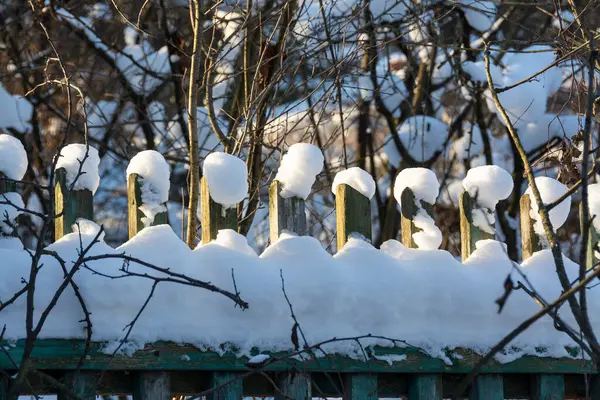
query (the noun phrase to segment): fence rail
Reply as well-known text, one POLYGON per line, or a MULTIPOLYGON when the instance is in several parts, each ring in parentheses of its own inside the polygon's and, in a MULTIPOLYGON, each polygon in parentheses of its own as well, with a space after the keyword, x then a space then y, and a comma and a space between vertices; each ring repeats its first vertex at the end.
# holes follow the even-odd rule
MULTIPOLYGON (((192 395, 216 389, 207 395, 212 399, 238 400, 245 396, 273 396, 277 399, 304 399, 320 396, 342 396, 346 399, 375 399, 379 397, 407 397, 411 399, 441 399, 451 394, 457 382, 469 372, 481 356, 467 349, 458 349, 447 353, 451 364, 409 348, 385 348, 385 353, 406 357, 399 363, 377 359, 376 354, 364 354, 367 359, 357 360, 337 355, 301 361, 287 357, 285 353, 270 353, 270 363, 264 367, 249 366, 246 358, 200 350, 192 346, 172 343, 153 343, 129 356, 104 354, 101 350, 102 343, 93 343, 91 351, 80 370, 78 366, 86 345, 83 340, 37 340, 31 360, 31 370, 44 370, 64 384, 58 392, 60 398, 92 399, 97 393, 132 393, 135 399, 169 399, 174 393, 192 395)), ((513 398, 552 399, 593 397, 600 398, 600 391, 596 386, 596 370, 590 362, 582 360, 545 358, 526 356, 505 364, 493 362, 484 367, 471 386, 469 399, 496 399, 513 398)), ((341 249, 353 232, 371 239, 370 200, 348 185, 342 184, 336 190, 337 245, 341 249)), ((93 219, 93 196, 89 190, 70 190, 65 182, 66 172, 57 170, 55 206, 56 212, 65 212, 55 222, 55 240, 71 232, 77 218, 93 219)), ((282 198, 280 182, 271 183, 269 208, 271 241, 275 241, 284 230, 305 234, 307 225, 304 200, 299 198, 282 198)), ((210 197, 208 183, 203 179, 201 183, 201 204, 202 242, 207 243, 216 238, 217 230, 237 227, 237 213, 235 208, 225 210, 210 197)), ((480 205, 466 191, 460 198, 459 208, 463 260, 475 250, 476 241, 492 237, 472 224, 472 211, 480 205)), ((5 400, 10 388, 12 374, 23 353, 23 340, 5 344, 6 351, 0 353, 0 368, 9 373, 0 375, 0 400, 5 400)), ((140 210, 142 200, 139 176, 133 175, 128 178, 128 216, 130 238, 145 227, 140 210)), ((415 195, 407 188, 402 194, 402 242, 406 247, 415 248, 412 233, 418 230, 413 221, 416 212, 415 195)), ((521 222, 523 237, 523 256, 528 257, 542 245, 531 223, 529 197, 525 195, 521 201, 521 222)), ((29 384, 20 389, 23 394, 57 392, 55 384, 47 379, 33 374, 29 384)), ((9 180, 0 180, 0 193, 16 190, 18 185, 9 180)), ((155 217, 153 224, 167 224, 166 212, 155 217)), ((433 214, 433 205, 422 203, 423 209, 433 214)), ((592 237, 595 245, 599 235, 594 231, 592 237)))

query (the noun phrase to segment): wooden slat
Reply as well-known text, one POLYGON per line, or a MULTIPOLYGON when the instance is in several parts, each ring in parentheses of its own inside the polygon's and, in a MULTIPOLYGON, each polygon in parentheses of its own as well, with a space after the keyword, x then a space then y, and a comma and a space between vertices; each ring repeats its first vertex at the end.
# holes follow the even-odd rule
MULTIPOLYGON (((135 173, 133 173, 128 176, 128 214, 129 240, 145 227, 144 223, 142 222, 142 218, 144 218, 144 213, 138 208, 143 204, 142 200, 140 180, 143 179, 135 173)), ((168 214, 166 211, 157 214, 152 222, 151 226, 155 226, 163 224, 168 224, 168 214)))
POLYGON ((276 400, 308 400, 312 399, 312 390, 311 386, 310 375, 305 373, 293 372, 289 373, 285 372, 278 375, 276 380, 277 386, 274 398, 276 400))
POLYGON ((168 372, 164 371, 144 371, 136 373, 134 380, 132 394, 134 400, 170 400, 171 398, 170 376, 168 372))
MULTIPOLYGON (((95 372, 85 371, 69 371, 64 374, 62 381, 72 392, 75 395, 82 400, 96 400, 96 391, 97 375, 95 372)), ((59 391, 57 398, 60 400, 73 400, 69 394, 59 391)))
POLYGON ((502 374, 481 374, 475 378, 475 380, 471 389, 469 399, 472 400, 504 400, 504 387, 502 374))
POLYGON ((564 376, 560 374, 541 374, 539 375, 535 375, 533 379, 534 381, 532 387, 533 391, 532 396, 532 400, 561 400, 565 399, 565 387, 564 376))
POLYGON ((237 211, 236 207, 225 209, 218 203, 217 203, 210 198, 208 183, 204 176, 201 180, 200 196, 201 194, 201 216, 202 238, 202 243, 208 243, 212 240, 216 238, 219 229, 232 229, 237 231, 237 211))
POLYGON ((463 261, 469 257, 476 248, 477 241, 487 239, 493 239, 495 236, 485 232, 473 225, 472 213, 478 206, 473 198, 469 194, 466 190, 459 197, 460 230, 461 236, 461 256, 463 261))
POLYGON ((530 217, 531 203, 531 199, 528 194, 524 194, 520 200, 520 222, 521 230, 522 252, 522 259, 525 260, 533 255, 533 253, 542 249, 539 237, 534 230, 534 225, 535 221, 530 217))
POLYGON ((213 372, 211 382, 211 387, 215 388, 207 397, 208 400, 242 400, 243 396, 243 386, 241 377, 238 373, 230 372, 213 372))
POLYGON ((408 400, 442 400, 442 380, 439 374, 418 374, 413 377, 409 385, 409 389, 408 400))
MULTIPOLYGON (((402 243, 409 248, 418 248, 413 239, 413 234, 421 230, 413 224, 413 218, 417 215, 418 210, 416 197, 410 188, 405 188, 401 195, 401 219, 402 243)), ((434 219, 433 205, 425 202, 421 200, 421 205, 426 212, 434 219)))
POLYGON ((365 374, 352 374, 347 376, 343 400, 378 400, 378 379, 376 374, 363 373, 365 374))
POLYGON ((269 210, 270 232, 270 242, 273 243, 278 240, 280 234, 284 231, 294 232, 299 235, 306 235, 307 231, 306 215, 305 210, 305 200, 297 197, 284 198, 280 195, 282 187, 280 181, 273 181, 270 186, 269 193, 269 210))
POLYGON ((338 250, 343 247, 352 233, 357 233, 363 236, 370 241, 372 240, 371 215, 370 199, 369 199, 351 187, 345 184, 339 184, 336 190, 336 212, 337 234, 337 246, 338 250))
POLYGON ((66 178, 66 170, 60 167, 55 174, 56 185, 55 186, 55 211, 57 215, 62 214, 61 216, 55 219, 55 240, 59 239, 65 235, 72 232, 72 226, 78 218, 84 218, 89 220, 93 220, 93 195, 91 191, 85 189, 69 191, 66 178))

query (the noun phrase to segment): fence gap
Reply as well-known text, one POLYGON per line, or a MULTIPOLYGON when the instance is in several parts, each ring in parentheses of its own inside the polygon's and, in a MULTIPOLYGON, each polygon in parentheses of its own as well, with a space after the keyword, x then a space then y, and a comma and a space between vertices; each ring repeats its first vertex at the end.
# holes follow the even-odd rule
POLYGON ((472 215, 474 210, 481 208, 477 203, 476 200, 469 195, 468 191, 464 190, 461 194, 459 198, 460 231, 461 235, 461 255, 463 262, 475 251, 477 241, 488 239, 493 239, 494 235, 484 231, 474 225, 472 215))
POLYGON ((565 399, 565 387, 564 376, 561 374, 539 374, 533 376, 532 392, 532 400, 561 400, 565 399))
MULTIPOLYGON (((442 380, 440 375, 436 374, 419 374, 412 377, 409 384, 409 389, 408 400, 442 400, 442 380)), ((402 202, 404 205, 404 200, 402 202)))
POLYGON ((73 226, 78 218, 84 218, 89 220, 93 220, 93 195, 91 191, 86 189, 78 190, 69 190, 66 175, 66 169, 60 168, 55 171, 55 212, 57 216, 55 219, 55 241, 69 233, 73 232, 73 226))
POLYGON ((278 240, 283 231, 288 231, 293 232, 299 235, 307 235, 307 224, 305 210, 305 200, 297 197, 284 198, 280 195, 282 188, 282 184, 276 180, 271 183, 269 190, 269 211, 270 233, 270 242, 273 243, 278 240))
MULTIPOLYGON (((401 227, 402 243, 408 248, 418 248, 413 239, 413 234, 422 230, 415 226, 413 220, 419 209, 416 203, 417 200, 413 192, 410 188, 405 188, 401 195, 401 227)), ((421 204, 424 210, 434 219, 433 204, 431 204, 421 200, 421 204)))
MULTIPOLYGON (((92 371, 70 371, 63 374, 62 383, 68 388, 81 400, 96 400, 96 395, 97 373, 92 371)), ((72 400, 72 396, 60 390, 57 396, 57 400, 72 400)))
POLYGON ((133 400, 169 400, 172 398, 170 384, 170 374, 166 371, 140 371, 135 375, 133 383, 133 393, 132 391, 133 400))
POLYGON ((337 242, 338 251, 342 249, 348 240, 349 236, 354 232, 363 236, 370 242, 372 241, 371 212, 370 200, 353 188, 345 184, 341 184, 337 186, 335 203, 336 203, 337 242))
POLYGON ((239 400, 243 398, 243 385, 242 379, 239 373, 231 372, 213 372, 211 379, 211 387, 215 389, 207 396, 206 395, 207 400, 239 400))
POLYGON ((530 216, 531 204, 531 199, 529 194, 524 194, 520 200, 520 221, 521 231, 522 253, 522 259, 525 260, 532 256, 534 252, 541 250, 543 248, 541 243, 540 236, 535 233, 534 226, 535 220, 530 216))
POLYGON ((346 376, 345 383, 345 387, 343 400, 378 400, 378 379, 377 374, 370 374, 364 373, 362 374, 351 374, 346 376))
MULTIPOLYGON (((127 181, 128 186, 127 190, 128 200, 128 214, 129 236, 129 240, 140 231, 146 227, 143 222, 144 214, 140 209, 143 204, 141 190, 141 186, 140 181, 144 179, 135 173, 133 173, 128 176, 127 181)), ((168 224, 168 215, 167 211, 156 214, 150 226, 154 226, 164 224, 168 224)))
POLYGON ((208 183, 205 177, 202 177, 200 185, 201 185, 200 196, 201 194, 201 216, 202 238, 202 243, 206 244, 215 239, 219 230, 224 229, 231 229, 237 231, 237 207, 233 207, 226 209, 220 204, 214 201, 210 196, 208 183))
POLYGON ((274 400, 301 400, 312 399, 312 393, 310 375, 305 373, 292 372, 288 373, 278 374, 276 379, 277 389, 275 393, 274 400))
MULTIPOLYGON (((591 223, 589 229, 589 234, 587 246, 586 257, 586 269, 592 269, 600 260, 596 257, 595 252, 597 247, 600 240, 600 234, 594 227, 593 223, 591 223)), ((582 216, 583 210, 581 203, 579 208, 580 224, 580 230, 582 234, 584 229, 582 216)), ((600 219, 600 216, 595 217, 600 219)))

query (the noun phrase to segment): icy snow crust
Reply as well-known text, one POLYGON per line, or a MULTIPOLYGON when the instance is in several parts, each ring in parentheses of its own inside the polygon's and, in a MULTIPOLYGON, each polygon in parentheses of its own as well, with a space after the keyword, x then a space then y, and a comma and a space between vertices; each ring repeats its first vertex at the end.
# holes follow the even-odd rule
MULTIPOLYGON (((133 329, 126 350, 135 350, 145 343, 162 340, 194 344, 201 348, 221 351, 220 344, 229 344, 241 355, 248 355, 254 346, 266 351, 291 350, 290 331, 293 324, 282 290, 281 271, 287 293, 308 340, 313 343, 334 337, 348 337, 370 334, 405 340, 412 345, 420 346, 433 355, 443 356, 444 350, 458 347, 484 351, 540 308, 522 291, 514 291, 501 315, 497 313, 495 301, 502 293, 502 284, 508 273, 519 267, 548 301, 562 293, 550 252, 545 250, 536 253, 521 266, 511 263, 502 244, 493 240, 483 241, 463 265, 445 251, 408 249, 395 240, 387 241, 379 251, 360 239, 352 238, 340 252, 332 257, 315 238, 285 235, 259 256, 249 251, 245 238, 232 231, 226 231, 214 241, 191 251, 166 224, 147 228, 115 250, 102 241, 92 247, 89 255, 124 253, 160 267, 214 284, 233 292, 232 270, 239 292, 250 308, 244 312, 223 296, 202 289, 165 282, 159 284, 148 306, 133 329)), ((80 269, 74 277, 91 313, 94 341, 109 341, 107 351, 125 335, 123 328, 131 322, 150 293, 152 281, 138 277, 111 279, 98 275, 121 276, 122 261, 117 259, 88 261, 88 269, 80 269)), ((527 354, 555 357, 571 357, 564 347, 573 345, 568 336, 555 330, 551 318, 545 317, 511 343, 515 350, 498 356, 503 363, 527 354)), ((62 295, 41 332, 40 338, 84 338, 83 314, 70 286, 62 295)), ((27 252, 14 246, 0 246, 0 299, 8 298, 23 286, 22 277, 29 271, 31 259, 27 252)), ((41 260, 35 302, 36 320, 63 280, 63 270, 53 257, 44 255, 41 260)), ((7 328, 5 339, 16 339, 25 337, 25 300, 23 296, 0 313, 0 320, 7 328)), ((76 258, 80 243, 79 233, 71 233, 47 248, 59 254, 70 265, 76 258)), ((325 350, 361 359, 362 353, 354 341, 331 343, 325 350)), ((96 236, 98 227, 88 221, 81 221, 80 232, 84 248, 96 236)), ((157 272, 132 262, 129 271, 157 276, 157 272)), ((589 293, 590 309, 600 306, 599 291, 593 288, 589 293)), ((578 267, 565 257, 565 264, 570 277, 575 278, 578 267)), ((370 339, 362 343, 391 346, 390 341, 370 339)), ((574 324, 568 306, 563 306, 561 316, 574 324)))

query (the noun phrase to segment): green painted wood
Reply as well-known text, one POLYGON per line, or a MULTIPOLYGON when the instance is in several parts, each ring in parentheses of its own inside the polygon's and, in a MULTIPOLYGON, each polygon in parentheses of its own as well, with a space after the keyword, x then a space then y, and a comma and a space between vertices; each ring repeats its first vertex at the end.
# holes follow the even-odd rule
POLYGON ((531 203, 531 199, 528 194, 524 194, 520 200, 520 222, 521 230, 522 252, 522 259, 525 260, 529 258, 533 253, 542 249, 540 239, 534 230, 534 220, 530 217, 531 203))
MULTIPOLYGON (((419 208, 417 207, 416 198, 414 194, 410 188, 405 188, 401 195, 401 228, 402 242, 406 248, 417 248, 417 246, 413 239, 413 233, 420 231, 421 230, 414 225, 413 220, 417 213, 419 208)), ((434 219, 433 205, 425 202, 421 200, 421 205, 426 212, 434 219)))
POLYGON ((277 389, 274 396, 274 400, 308 400, 312 399, 312 391, 310 378, 310 374, 295 372, 286 372, 278 375, 276 379, 277 389))
POLYGON ((243 381, 239 373, 229 372, 213 372, 211 379, 211 387, 215 389, 207 396, 207 400, 242 400, 243 396, 243 381))
POLYGON ((337 246, 338 250, 342 249, 348 240, 349 236, 354 233, 358 233, 370 241, 372 240, 371 213, 370 199, 369 199, 348 185, 344 184, 339 184, 336 190, 336 212, 337 234, 337 246))
POLYGON ((461 257, 464 262, 472 253, 476 248, 476 243, 480 240, 489 239, 493 239, 494 235, 485 232, 473 225, 472 211, 480 207, 467 191, 464 191, 459 198, 459 211, 460 221, 461 243, 461 257))
POLYGON ((204 176, 201 180, 201 188, 200 192, 201 198, 201 216, 202 238, 202 243, 206 244, 215 239, 219 230, 224 229, 231 229, 237 231, 237 211, 236 207, 225 209, 220 204, 213 201, 210 195, 208 183, 204 176))
POLYGON ((4 193, 15 192, 16 192, 17 188, 16 187, 16 183, 12 181, 6 180, 5 181, 5 176, 1 171, 0 174, 0 194, 4 193))
POLYGON ((533 379, 532 390, 532 400, 561 400, 565 399, 565 387, 564 376, 561 374, 542 374, 538 375, 535 375, 533 379))
MULTIPOLYGON (((144 179, 135 173, 133 173, 128 176, 128 216, 129 238, 130 239, 147 226, 143 223, 144 213, 139 209, 143 204, 141 192, 141 186, 144 179)), ((150 226, 155 226, 164 224, 168 224, 168 213, 167 211, 156 214, 154 220, 150 226)))
POLYGON ((376 373, 365 373, 363 374, 354 374, 348 375, 345 381, 344 395, 343 400, 378 400, 378 378, 376 373))
POLYGON ((270 232, 270 242, 273 243, 278 240, 280 234, 284 231, 294 232, 299 235, 307 235, 307 226, 305 208, 305 200, 297 197, 284 198, 280 195, 282 187, 281 183, 275 180, 271 184, 269 190, 269 210, 270 232))
POLYGON ((8 377, 4 375, 0 375, 0 400, 8 400, 8 377))
MULTIPOLYGON (((256 350, 253 354, 264 353, 283 361, 271 364, 264 368, 268 371, 288 371, 294 367, 307 372, 334 372, 349 373, 368 372, 413 373, 421 372, 462 374, 470 372, 474 366, 482 357, 476 353, 465 349, 449 350, 447 355, 452 361, 452 365, 448 365, 441 359, 428 356, 417 349, 407 347, 385 348, 374 347, 373 354, 405 355, 406 360, 390 365, 384 361, 371 358, 367 363, 334 354, 315 360, 299 361, 285 358, 286 352, 264 352, 256 350)), ((154 370, 211 371, 225 370, 234 371, 247 371, 247 357, 238 357, 228 351, 222 356, 215 352, 203 351, 193 346, 166 342, 147 344, 145 348, 136 352, 132 356, 116 355, 112 358, 101 350, 106 344, 102 342, 94 342, 91 346, 89 356, 82 368, 88 370, 154 370), (188 361, 182 362, 183 357, 188 361)), ((481 373, 543 373, 572 374, 595 373, 596 371, 591 362, 568 358, 558 359, 526 356, 505 364, 492 361, 482 369, 481 373)), ((66 340, 45 339, 36 341, 31 360, 34 368, 63 370, 76 369, 85 347, 85 340, 66 340)), ((22 358, 24 346, 24 339, 13 343, 3 342, 12 358, 17 360, 22 358)), ((0 369, 12 369, 12 364, 3 352, 0 352, 0 369)))
POLYGON ((138 371, 134 377, 132 394, 134 400, 170 400, 172 396, 170 384, 170 376, 168 372, 164 371, 138 371))
POLYGON ((413 377, 409 385, 408 400, 442 400, 442 383, 441 376, 436 374, 418 374, 413 377))
MULTIPOLYGON (((67 371, 62 378, 62 383, 66 385, 71 391, 75 395, 81 400, 96 400, 96 385, 98 377, 96 372, 86 371, 67 371)), ((59 400, 73 400, 72 396, 66 393, 59 391, 57 398, 59 400)))
POLYGON ((67 186, 66 171, 64 168, 59 168, 55 174, 55 211, 57 215, 62 214, 60 217, 55 218, 55 241, 69 233, 73 232, 72 226, 78 218, 84 218, 89 220, 93 220, 93 195, 91 191, 87 190, 77 190, 69 191, 67 186))
POLYGON ((504 384, 502 375, 498 374, 481 374, 476 377, 470 391, 469 400, 504 400, 504 384))
MULTIPOLYGON (((598 245, 600 240, 600 234, 592 225, 589 230, 589 236, 586 254, 586 264, 588 270, 594 267, 600 261, 595 255, 595 249, 598 245)), ((581 203, 579 208, 580 222, 580 230, 582 233, 584 229, 581 216, 583 211, 582 205, 581 203)), ((597 218, 600 218, 598 215, 597 218)))

